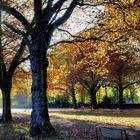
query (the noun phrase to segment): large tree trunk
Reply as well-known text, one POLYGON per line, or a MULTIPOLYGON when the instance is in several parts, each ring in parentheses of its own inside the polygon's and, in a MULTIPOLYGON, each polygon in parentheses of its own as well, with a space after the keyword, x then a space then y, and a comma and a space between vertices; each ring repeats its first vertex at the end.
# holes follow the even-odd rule
POLYGON ((7 122, 12 121, 11 108, 11 100, 10 96, 11 88, 11 84, 10 83, 8 84, 7 82, 6 87, 2 88, 2 95, 3 103, 2 112, 2 116, 0 121, 3 122, 7 122))
POLYGON ((90 95, 90 104, 91 108, 96 109, 98 108, 97 103, 96 95, 96 91, 95 90, 91 90, 90 95))
POLYGON ((123 89, 120 85, 119 90, 119 107, 120 109, 124 109, 124 105, 123 94, 123 89))
POLYGON ((32 75, 32 87, 31 91, 32 95, 32 109, 31 120, 30 129, 30 133, 32 136, 41 135, 45 135, 53 133, 55 131, 52 125, 51 124, 48 112, 47 97, 46 95, 47 85, 46 79, 47 75, 47 71, 48 61, 46 57, 46 53, 45 42, 42 41, 39 37, 37 41, 36 39, 32 44, 31 48, 30 49, 30 56, 32 75))
POLYGON ((72 84, 72 92, 71 90, 72 94, 72 101, 73 107, 74 109, 78 109, 77 100, 76 101, 75 90, 75 84, 72 84))

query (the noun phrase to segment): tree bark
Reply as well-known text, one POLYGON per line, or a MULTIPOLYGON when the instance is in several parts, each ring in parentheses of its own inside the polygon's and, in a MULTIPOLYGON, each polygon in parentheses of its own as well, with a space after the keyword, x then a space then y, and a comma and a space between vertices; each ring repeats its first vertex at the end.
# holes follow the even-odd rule
POLYGON ((96 95, 96 91, 95 90, 91 90, 90 93, 90 104, 91 108, 96 109, 98 108, 97 103, 96 95))
POLYGON ((72 101, 73 107, 74 109, 78 109, 77 100, 76 101, 75 90, 75 86, 76 85, 72 84, 72 101))
POLYGON ((105 93, 106 95, 104 96, 108 97, 108 94, 107 87, 105 87, 105 93))
POLYGON ((2 95, 3 103, 2 112, 2 116, 0 121, 3 122, 8 122, 12 121, 11 108, 11 100, 10 96, 11 88, 11 84, 8 84, 7 82, 6 87, 2 88, 2 95))
POLYGON ((73 109, 78 109, 77 101, 74 93, 72 96, 72 99, 73 109))
POLYGON ((48 112, 47 95, 46 97, 47 84, 46 80, 47 76, 47 71, 48 61, 46 55, 46 49, 44 44, 46 43, 40 38, 38 38, 38 40, 33 41, 32 45, 30 49, 30 58, 32 74, 32 87, 31 91, 32 95, 32 112, 31 117, 30 132, 31 136, 44 135, 42 136, 49 134, 56 132, 51 124, 48 112))
POLYGON ((119 88, 119 107, 120 109, 124 109, 124 105, 123 94, 123 89, 121 85, 119 88))

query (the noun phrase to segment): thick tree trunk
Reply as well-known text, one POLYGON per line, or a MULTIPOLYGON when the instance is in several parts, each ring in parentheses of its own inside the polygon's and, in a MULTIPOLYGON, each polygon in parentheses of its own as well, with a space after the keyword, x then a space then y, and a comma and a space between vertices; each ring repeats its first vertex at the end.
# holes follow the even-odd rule
POLYGON ((96 91, 92 90, 91 89, 90 96, 90 104, 91 108, 96 109, 98 108, 97 103, 96 95, 96 91))
POLYGON ((121 87, 119 87, 119 107, 120 109, 124 109, 124 105, 123 94, 123 88, 121 87))
POLYGON ((6 83, 6 87, 2 89, 2 95, 3 103, 2 112, 2 116, 0 121, 3 122, 8 122, 12 121, 11 108, 11 100, 10 95, 11 89, 11 85, 7 84, 6 83))
POLYGON ((76 101, 75 90, 75 84, 72 84, 72 101, 73 107, 74 109, 78 109, 77 100, 76 101))
POLYGON ((39 40, 38 40, 33 43, 31 48, 30 51, 30 56, 32 75, 32 91, 31 89, 32 97, 32 112, 31 117, 30 132, 31 136, 35 136, 40 135, 42 136, 54 133, 55 131, 52 125, 51 124, 48 112, 47 97, 46 95, 47 85, 46 79, 47 75, 47 71, 48 61, 46 57, 46 50, 45 45, 44 47, 45 42, 41 41, 41 37, 40 39, 40 43, 39 40))

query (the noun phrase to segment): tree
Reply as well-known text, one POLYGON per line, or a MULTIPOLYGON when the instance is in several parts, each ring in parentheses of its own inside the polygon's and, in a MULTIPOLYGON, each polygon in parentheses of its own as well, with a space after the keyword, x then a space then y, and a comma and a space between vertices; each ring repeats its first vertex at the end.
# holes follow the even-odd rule
POLYGON ((80 0, 72 0, 72 1, 62 16, 58 17, 57 16, 61 11, 65 2, 65 0, 59 0, 55 2, 51 1, 53 0, 48 0, 45 7, 46 8, 42 7, 42 0, 34 0, 34 25, 32 26, 22 14, 15 9, 1 3, 0 5, 0 9, 5 11, 13 15, 25 28, 26 32, 24 32, 5 22, 4 24, 9 28, 15 32, 23 36, 24 40, 24 44, 25 43, 28 45, 30 54, 30 59, 32 75, 32 91, 31 89, 32 97, 32 113, 31 118, 30 132, 32 136, 39 135, 44 135, 47 133, 54 132, 54 129, 51 124, 50 121, 48 113, 48 109, 46 92, 47 86, 46 79, 47 75, 46 74, 46 70, 48 66, 48 60, 46 57, 46 53, 50 46, 50 42, 52 37, 52 35, 55 29, 67 21, 67 20, 71 15, 73 11, 78 4, 80 0), (31 39, 27 38, 30 37, 31 39))
MULTIPOLYGON (((87 41, 79 43, 69 44, 69 47, 66 44, 65 46, 63 49, 68 47, 71 55, 74 62, 73 66, 73 70, 74 72, 69 73, 74 81, 74 79, 78 80, 76 81, 82 84, 85 89, 86 89, 90 96, 90 106, 93 108, 97 108, 97 101, 96 96, 97 92, 103 84, 105 72, 106 72, 103 68, 106 62, 106 54, 105 49, 107 49, 107 43, 103 43, 103 42, 88 40, 90 41, 87 41), (104 45, 104 49, 103 47, 104 45)), ((87 32, 84 32, 82 35, 87 37, 87 32)), ((88 31, 88 34, 90 34, 90 31, 88 31)), ((91 30, 92 32, 92 29, 91 30)), ((90 39, 90 36, 89 37, 90 39)))
MULTIPOLYGON (((97 104, 96 95, 97 91, 99 90, 102 85, 104 80, 103 80, 106 72, 103 68, 107 61, 106 54, 106 50, 108 47, 108 43, 97 40, 100 38, 97 38, 94 40, 91 39, 91 36, 93 29, 91 29, 89 30, 84 32, 79 35, 80 37, 86 39, 87 37, 87 40, 81 42, 77 42, 76 43, 77 39, 75 39, 72 41, 74 42, 61 44, 61 46, 56 51, 58 56, 55 59, 59 58, 58 59, 65 68, 59 71, 58 74, 59 75, 64 75, 65 71, 67 73, 65 77, 62 78, 62 77, 59 79, 66 79, 66 81, 67 81, 65 85, 70 85, 67 87, 73 87, 71 84, 81 83, 83 86, 88 92, 90 96, 90 103, 92 108, 97 108, 97 104), (61 53, 63 54, 59 54, 59 50, 61 53), (64 63, 68 62, 67 63, 67 64, 64 63), (67 72, 66 71, 67 68, 67 72)), ((94 28, 95 30, 97 29, 95 28, 94 28)), ((75 94, 70 94, 73 95, 75 94)))
POLYGON ((78 109, 78 106, 76 98, 75 90, 76 84, 73 82, 69 83, 68 84, 67 89, 66 89, 62 87, 56 87, 55 89, 63 91, 69 95, 72 99, 73 110, 74 109, 78 109))
MULTIPOLYGON (((20 37, 16 35, 10 31, 5 28, 1 28, 3 27, 1 25, 0 34, 0 71, 0 87, 2 91, 3 105, 3 109, 2 114, 1 121, 4 122, 12 121, 11 108, 11 100, 10 98, 11 94, 12 82, 12 78, 16 69, 18 66, 20 64, 27 59, 28 59, 27 54, 28 53, 24 53, 25 47, 25 45, 22 41, 21 45, 19 45, 20 37), (25 57, 22 57, 23 53, 25 57), (11 51, 13 52, 11 55, 11 51), (10 37, 9 35, 10 33, 10 37)), ((0 10, 0 22, 2 22, 2 13, 0 10)), ((15 21, 11 19, 12 20, 7 20, 12 24, 14 24, 15 21)), ((0 3, 4 2, 5 1, 1 0, 0 3)), ((7 18, 7 16, 4 17, 7 18)), ((9 3, 10 5, 10 2, 9 3)), ((22 8, 22 5, 21 6, 22 8)), ((17 24, 18 26, 18 23, 17 24)))
POLYGON ((68 53, 66 50, 66 53, 64 48, 62 48, 66 45, 63 46, 63 45, 58 48, 53 49, 49 55, 51 59, 50 58, 50 63, 49 68, 52 70, 48 72, 49 82, 49 86, 51 90, 59 90, 63 92, 68 94, 72 99, 72 104, 74 109, 78 109, 78 107, 76 97, 75 88, 76 90, 76 85, 78 81, 78 77, 76 75, 80 74, 78 73, 80 72, 75 70, 78 70, 74 67, 73 66, 72 58, 70 54, 72 52, 68 53), (54 77, 55 75, 55 79, 54 77))
MULTIPOLYGON (((10 64, 10 65, 8 64, 6 63, 4 55, 5 57, 5 52, 1 52, 1 55, 2 63, 0 71, 1 71, 0 80, 1 82, 0 87, 2 91, 3 101, 3 112, 2 116, 1 121, 4 122, 12 121, 11 111, 11 107, 10 94, 12 86, 12 78, 15 71, 19 64, 23 62, 23 61, 27 59, 25 59, 21 57, 23 54, 24 49, 24 45, 22 44, 17 51, 17 52, 13 58, 10 64), (8 65, 10 66, 8 68, 8 65)), ((9 63, 8 61, 7 62, 9 63)))
POLYGON ((113 50, 108 52, 109 58, 109 60, 106 66, 108 70, 108 80, 110 81, 110 85, 115 88, 119 91, 119 108, 122 109, 124 108, 124 104, 123 93, 124 89, 128 88, 129 86, 139 82, 139 62, 135 57, 135 55, 132 55, 132 49, 124 50, 123 45, 122 48, 117 49, 113 51, 113 50))
POLYGON ((139 83, 137 84, 138 83, 131 85, 127 88, 129 91, 129 96, 128 96, 130 100, 131 98, 131 103, 134 104, 135 104, 135 100, 139 97, 137 97, 137 93, 139 89, 139 83))
POLYGON ((55 2, 51 0, 47 1, 43 7, 42 5, 43 1, 39 0, 34 0, 33 5, 34 3, 34 23, 33 25, 29 23, 23 15, 16 10, 15 9, 3 4, 0 4, 0 10, 3 10, 11 14, 25 27, 24 31, 22 31, 9 24, 5 22, 2 24, 4 24, 9 28, 15 32, 19 34, 24 38, 24 42, 29 47, 32 76, 32 99, 33 107, 30 133, 33 135, 46 134, 46 132, 54 131, 49 119, 47 107, 47 103, 46 90, 47 86, 46 79, 46 69, 48 66, 48 61, 46 57, 46 52, 50 47, 50 43, 52 35, 55 29, 67 21, 67 20, 71 15, 77 4, 82 5, 83 5, 83 0, 82 1, 78 0, 72 0, 70 4, 70 5, 65 8, 63 8, 64 4, 65 4, 66 0, 59 0, 55 2), (58 15, 60 12, 60 18, 58 15), (64 11, 61 13, 62 10, 66 10, 64 11))

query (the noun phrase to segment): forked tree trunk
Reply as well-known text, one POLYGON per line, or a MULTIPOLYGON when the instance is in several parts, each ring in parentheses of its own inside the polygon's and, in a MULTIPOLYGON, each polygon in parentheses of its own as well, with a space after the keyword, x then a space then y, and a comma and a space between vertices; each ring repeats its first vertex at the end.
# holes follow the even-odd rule
POLYGON ((91 90, 90 95, 90 104, 91 108, 96 109, 98 108, 97 103, 96 95, 96 91, 95 90, 91 90))
POLYGON ((3 122, 8 122, 12 121, 11 108, 11 100, 10 96, 11 88, 11 84, 10 83, 8 84, 7 82, 6 87, 2 88, 2 97, 3 101, 2 112, 2 116, 0 121, 3 122))
POLYGON ((51 124, 48 112, 47 98, 46 94, 47 86, 46 79, 47 75, 47 71, 48 61, 46 57, 46 53, 45 42, 42 41, 40 37, 40 42, 38 38, 38 40, 33 42, 30 51, 30 56, 32 75, 32 87, 31 91, 32 95, 32 112, 31 117, 30 132, 31 136, 41 135, 45 135, 53 133, 55 131, 52 125, 51 124))

